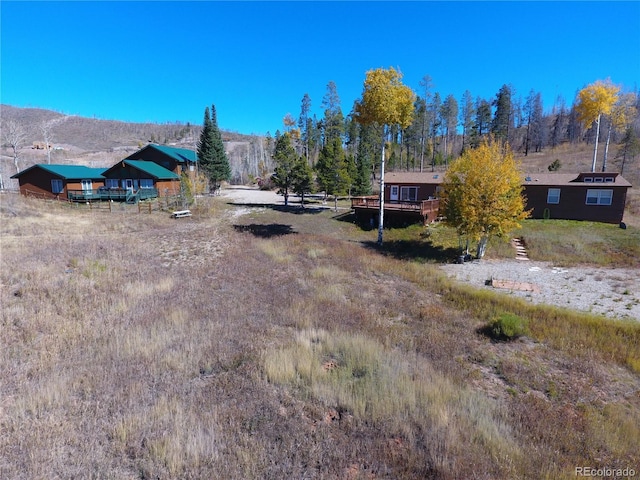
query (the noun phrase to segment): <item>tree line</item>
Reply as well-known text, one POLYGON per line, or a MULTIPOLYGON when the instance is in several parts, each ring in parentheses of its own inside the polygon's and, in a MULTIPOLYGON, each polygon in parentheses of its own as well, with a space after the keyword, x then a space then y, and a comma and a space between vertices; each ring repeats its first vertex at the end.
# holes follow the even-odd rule
POLYGON ((407 125, 391 124, 385 129, 381 124, 364 124, 357 121, 357 101, 349 113, 344 115, 335 81, 328 82, 321 104, 323 115, 320 119, 311 112, 312 101, 308 94, 303 95, 298 118, 288 113, 283 119, 283 131, 278 130, 272 144, 274 169, 284 149, 304 159, 312 170, 316 189, 330 195, 365 195, 370 193, 372 181, 380 171, 381 158, 378 154, 381 136, 386 146, 386 169, 398 171, 426 171, 445 166, 469 149, 477 147, 490 136, 501 142, 508 143, 516 155, 525 156, 564 144, 590 143, 595 145, 594 156, 599 141, 606 144, 602 170, 607 169, 609 144, 617 144, 621 170, 640 153, 640 98, 637 92, 626 92, 609 81, 599 81, 581 90, 570 106, 559 96, 551 108, 545 107, 541 93, 532 90, 524 97, 517 94, 511 85, 504 84, 493 98, 474 97, 468 89, 460 99, 435 91, 430 76, 424 76, 414 97, 412 121, 407 125), (609 98, 590 101, 586 92, 595 90, 609 91, 609 98))

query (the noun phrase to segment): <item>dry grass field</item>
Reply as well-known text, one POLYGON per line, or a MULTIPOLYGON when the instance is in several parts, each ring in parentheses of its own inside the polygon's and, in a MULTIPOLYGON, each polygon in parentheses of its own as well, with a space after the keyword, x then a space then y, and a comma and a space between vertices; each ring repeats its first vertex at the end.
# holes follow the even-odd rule
POLYGON ((367 246, 376 236, 337 219, 331 210, 250 209, 242 216, 220 196, 202 201, 189 219, 171 220, 168 215, 96 211, 5 195, 0 200, 0 479, 92 478, 99 479, 262 479, 307 478, 342 479, 575 479, 575 467, 640 468, 640 329, 637 325, 528 305, 452 283, 432 265, 387 255, 367 246), (528 317, 531 333, 513 342, 497 342, 485 336, 482 329, 490 317, 504 309, 528 317))

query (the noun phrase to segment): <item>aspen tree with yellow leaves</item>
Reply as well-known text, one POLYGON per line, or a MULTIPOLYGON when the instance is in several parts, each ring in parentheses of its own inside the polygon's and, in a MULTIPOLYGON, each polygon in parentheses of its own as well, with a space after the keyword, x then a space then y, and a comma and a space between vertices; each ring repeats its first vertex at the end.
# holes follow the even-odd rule
POLYGON ((578 92, 578 100, 576 105, 576 109, 580 121, 586 125, 596 124, 596 130, 594 151, 591 172, 595 172, 596 166, 598 143, 602 115, 609 115, 618 99, 618 93, 621 88, 613 84, 608 79, 605 81, 597 81, 589 85, 578 92))
POLYGON ((520 171, 509 146, 491 138, 483 140, 477 148, 465 150, 462 156, 452 162, 445 175, 443 182, 443 194, 441 198, 441 208, 448 224, 456 228, 459 235, 478 242, 476 258, 483 259, 489 239, 494 236, 502 237, 520 226, 520 221, 528 217, 529 213, 524 210, 525 202, 522 193, 522 180, 520 171))
POLYGON ((384 206, 385 145, 390 126, 397 126, 404 131, 413 121, 415 95, 413 91, 402 83, 402 76, 401 72, 392 68, 386 69, 381 68, 371 70, 366 73, 362 96, 355 104, 355 120, 364 125, 374 124, 382 127, 383 133, 381 153, 379 207, 378 238, 378 244, 382 246, 383 240, 384 206))

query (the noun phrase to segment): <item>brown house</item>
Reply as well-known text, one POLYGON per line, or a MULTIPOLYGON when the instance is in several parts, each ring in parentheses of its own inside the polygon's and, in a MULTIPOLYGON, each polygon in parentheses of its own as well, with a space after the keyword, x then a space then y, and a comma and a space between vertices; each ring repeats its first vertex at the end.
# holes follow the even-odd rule
MULTIPOLYGON (((531 218, 545 218, 595 221, 609 223, 622 223, 626 199, 626 192, 632 185, 619 174, 606 172, 573 174, 551 173, 526 175, 523 179, 523 193, 526 199, 526 209, 531 211, 531 218)), ((392 225, 418 222, 429 223, 438 218, 439 199, 444 173, 391 172, 385 175, 384 209, 386 217, 392 225)), ((352 207, 359 221, 366 223, 377 222, 376 212, 379 208, 378 196, 353 197, 352 207)))
POLYGON ((160 196, 175 195, 180 193, 180 179, 179 175, 151 161, 135 160, 128 160, 124 159, 103 172, 105 179, 105 189, 110 191, 113 190, 117 191, 124 190, 132 194, 137 195, 137 199, 154 198, 160 196))
POLYGON ((125 160, 140 160, 152 162, 179 175, 185 172, 194 172, 197 161, 197 156, 195 151, 187 149, 154 144, 150 144, 125 158, 125 160))
POLYGON ((97 189, 105 185, 105 178, 102 174, 105 169, 74 165, 36 164, 10 177, 18 180, 21 194, 28 196, 36 196, 42 198, 72 199, 75 192, 82 192, 87 199, 97 196, 97 189))
MULTIPOLYGON (((384 197, 385 221, 387 225, 394 226, 421 222, 425 224, 435 221, 438 217, 439 205, 439 194, 444 173, 394 172, 386 172, 385 177, 385 188, 384 197)), ((366 224, 376 224, 378 220, 377 213, 379 209, 379 200, 377 196, 352 197, 352 207, 359 222, 366 224)))
POLYGON ((526 175, 523 183, 524 194, 527 199, 526 208, 531 210, 531 218, 544 218, 593 221, 616 224, 622 222, 623 218, 627 191, 632 185, 617 173, 607 172, 597 173, 563 174, 559 173, 537 174, 526 175))

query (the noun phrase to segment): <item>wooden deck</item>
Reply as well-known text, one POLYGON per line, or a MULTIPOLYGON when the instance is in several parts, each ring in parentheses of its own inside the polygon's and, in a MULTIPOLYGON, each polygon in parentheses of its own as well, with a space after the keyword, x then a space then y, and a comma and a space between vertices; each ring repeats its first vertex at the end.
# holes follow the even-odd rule
MULTIPOLYGON (((395 213, 406 215, 412 215, 419 216, 425 224, 435 221, 438 217, 439 205, 439 199, 430 199, 416 202, 396 202, 386 201, 384 204, 385 213, 392 215, 395 213)), ((379 198, 376 196, 364 196, 360 197, 352 197, 351 202, 351 206, 354 211, 366 212, 370 211, 372 213, 378 211, 380 206, 379 198)))

